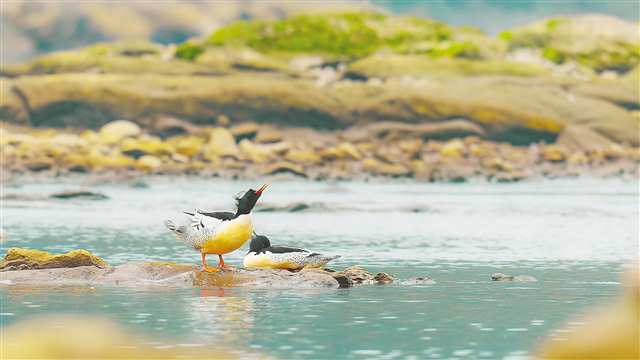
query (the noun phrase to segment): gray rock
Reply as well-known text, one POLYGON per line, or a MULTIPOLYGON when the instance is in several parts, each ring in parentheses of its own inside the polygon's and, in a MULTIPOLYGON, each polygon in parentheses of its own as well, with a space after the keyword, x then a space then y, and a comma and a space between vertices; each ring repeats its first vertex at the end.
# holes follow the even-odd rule
POLYGON ((93 285, 152 286, 156 285, 167 286, 233 287, 304 288, 339 288, 339 282, 330 273, 319 271, 308 271, 292 272, 285 270, 257 270, 237 269, 212 273, 200 272, 197 267, 191 265, 159 262, 143 262, 141 263, 127 263, 119 266, 102 269, 93 266, 32 270, 9 271, 0 273, 0 285, 93 285))
POLYGON ((495 273, 491 275, 491 280, 494 281, 503 281, 524 282, 535 282, 538 280, 534 277, 529 275, 517 275, 519 276, 508 275, 501 273, 495 273))

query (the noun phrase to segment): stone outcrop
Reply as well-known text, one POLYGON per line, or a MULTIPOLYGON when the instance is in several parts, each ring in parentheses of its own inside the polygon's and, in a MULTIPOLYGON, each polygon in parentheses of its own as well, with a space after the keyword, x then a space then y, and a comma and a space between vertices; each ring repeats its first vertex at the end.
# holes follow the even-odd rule
POLYGON ((105 269, 109 266, 105 261, 86 250, 74 250, 64 254, 51 254, 47 252, 36 250, 17 248, 9 248, 4 258, 0 263, 0 271, 43 269, 66 268, 89 267, 92 269, 105 269))

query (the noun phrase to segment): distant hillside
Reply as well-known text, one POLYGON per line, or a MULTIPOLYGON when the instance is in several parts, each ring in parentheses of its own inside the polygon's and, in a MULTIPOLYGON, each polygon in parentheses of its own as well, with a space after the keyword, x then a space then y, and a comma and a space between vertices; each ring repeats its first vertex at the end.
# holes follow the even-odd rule
POLYGON ((424 18, 391 16, 367 11, 295 15, 279 20, 240 21, 216 29, 207 36, 193 38, 175 46, 143 42, 102 43, 72 51, 53 53, 23 64, 3 67, 1 74, 8 78, 0 88, 0 119, 32 126, 96 128, 114 119, 125 118, 150 127, 159 116, 170 116, 200 124, 214 124, 222 115, 232 123, 251 121, 323 129, 340 129, 382 121, 444 124, 448 134, 468 134, 469 124, 485 138, 524 144, 561 139, 603 139, 638 146, 640 98, 638 88, 640 49, 637 25, 606 16, 555 17, 489 36, 476 29, 453 26, 424 18))
POLYGON ((22 61, 52 51, 75 48, 99 42, 119 40, 145 40, 165 44, 182 42, 188 38, 207 33, 227 23, 237 20, 283 18, 293 13, 312 10, 336 11, 372 9, 366 3, 355 1, 334 2, 329 5, 310 2, 282 1, 278 2, 258 1, 199 1, 191 0, 154 2, 150 1, 140 1, 120 2, 101 0, 67 2, 63 1, 44 1, 12 0, 3 2, 0 12, 0 30, 4 47, 0 56, 4 62, 22 61))

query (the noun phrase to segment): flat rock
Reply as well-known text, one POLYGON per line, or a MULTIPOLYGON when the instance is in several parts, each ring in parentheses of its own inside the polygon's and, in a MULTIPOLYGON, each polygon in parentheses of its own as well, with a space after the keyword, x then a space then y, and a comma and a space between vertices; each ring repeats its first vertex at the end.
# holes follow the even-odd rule
POLYGON ((104 260, 83 249, 74 250, 64 254, 53 254, 38 250, 15 248, 9 248, 4 258, 0 263, 0 271, 39 269, 66 268, 71 268, 89 266, 100 268, 105 268, 109 266, 104 260))
POLYGON ((104 285, 137 286, 143 285, 221 287, 294 288, 339 288, 339 282, 329 272, 313 271, 290 272, 286 270, 257 270, 237 269, 212 273, 201 272, 198 268, 192 265, 160 262, 133 262, 117 266, 102 269, 94 266, 83 266, 71 268, 62 268, 31 270, 7 271, 0 273, 0 284, 7 285, 45 285, 49 286, 64 285, 104 285))

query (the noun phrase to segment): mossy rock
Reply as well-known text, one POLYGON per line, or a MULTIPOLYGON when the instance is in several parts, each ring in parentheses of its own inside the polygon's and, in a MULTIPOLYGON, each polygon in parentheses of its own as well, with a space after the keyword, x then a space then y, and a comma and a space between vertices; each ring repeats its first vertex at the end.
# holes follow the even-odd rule
POLYGON ((0 271, 15 270, 47 269, 56 268, 69 268, 83 266, 95 266, 99 268, 105 268, 109 265, 105 261, 86 250, 74 250, 64 254, 53 254, 43 251, 30 249, 16 248, 9 248, 4 258, 0 264, 0 271))
POLYGON ((465 28, 455 28, 437 21, 413 17, 398 17, 375 13, 364 12, 356 13, 345 13, 306 14, 275 21, 249 21, 237 22, 221 28, 216 31, 208 38, 207 43, 216 46, 246 46, 263 52, 308 53, 322 54, 330 57, 350 59, 366 56, 382 49, 387 49, 395 53, 418 53, 436 57, 471 58, 477 59, 487 57, 489 51, 497 51, 501 48, 499 43, 478 31, 465 28))
POLYGON ((599 72, 608 70, 625 73, 637 66, 640 61, 640 41, 638 37, 638 25, 615 18, 601 15, 583 15, 585 16, 551 18, 518 28, 508 30, 500 34, 499 38, 508 44, 511 49, 524 48, 539 49, 543 57, 555 63, 562 63, 572 61, 599 72))

